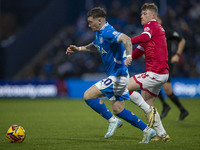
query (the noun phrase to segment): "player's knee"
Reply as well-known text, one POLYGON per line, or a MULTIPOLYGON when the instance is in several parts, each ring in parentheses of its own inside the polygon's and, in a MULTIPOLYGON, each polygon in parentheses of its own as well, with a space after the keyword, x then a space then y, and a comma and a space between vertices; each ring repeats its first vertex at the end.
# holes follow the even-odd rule
POLYGON ((113 114, 116 115, 120 113, 116 110, 114 109, 113 109, 113 114))
POLYGON ((165 94, 168 96, 172 94, 172 90, 170 89, 166 89, 168 88, 164 89, 165 94))
POLYGON ((85 92, 83 98, 85 100, 91 99, 95 99, 99 97, 94 93, 89 90, 88 90, 86 91, 85 92))
POLYGON ((89 96, 88 92, 86 91, 84 94, 83 99, 85 100, 90 99, 89 96))
POLYGON ((171 95, 173 91, 172 92, 172 88, 171 83, 167 83, 169 82, 165 83, 163 87, 164 91, 167 96, 171 95))
POLYGON ((116 115, 123 111, 124 107, 122 106, 117 106, 119 107, 115 107, 111 108, 113 109, 113 114, 116 115))

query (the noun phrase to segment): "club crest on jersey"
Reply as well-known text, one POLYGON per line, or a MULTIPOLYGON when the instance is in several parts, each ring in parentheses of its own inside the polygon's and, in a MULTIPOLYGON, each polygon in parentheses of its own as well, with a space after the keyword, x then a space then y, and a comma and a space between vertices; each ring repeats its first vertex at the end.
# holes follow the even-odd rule
POLYGON ((146 32, 150 30, 150 28, 149 27, 145 27, 144 30, 146 32))
POLYGON ((100 42, 102 45, 103 41, 103 37, 100 38, 100 42))

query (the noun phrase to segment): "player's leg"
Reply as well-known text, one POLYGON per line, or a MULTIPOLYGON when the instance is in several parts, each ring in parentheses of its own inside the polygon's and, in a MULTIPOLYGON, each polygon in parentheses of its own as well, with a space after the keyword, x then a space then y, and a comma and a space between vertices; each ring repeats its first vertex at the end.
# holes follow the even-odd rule
POLYGON ((151 112, 151 108, 150 107, 144 100, 140 93, 135 90, 140 90, 140 85, 137 83, 136 82, 133 77, 129 79, 128 87, 130 98, 131 101, 138 106, 146 113, 147 113, 151 112))
POLYGON ((165 100, 161 91, 160 92, 158 96, 158 97, 162 103, 163 107, 162 113, 161 113, 160 117, 161 119, 167 116, 168 113, 171 108, 170 107, 165 101, 165 100))
POLYGON ((135 79, 133 77, 129 79, 128 89, 130 92, 129 91, 130 96, 130 100, 139 107, 145 112, 145 115, 146 113, 148 117, 147 118, 147 123, 149 127, 152 127, 154 120, 155 113, 155 109, 152 105, 152 107, 146 103, 143 97, 137 92, 134 90, 139 90, 141 88, 141 84, 137 83, 135 79))
POLYGON ((142 130, 143 131, 147 126, 143 121, 138 118, 135 114, 128 110, 124 108, 124 101, 111 101, 112 109, 114 114, 121 118, 122 118, 133 125, 134 126, 142 130))
MULTIPOLYGON (((128 100, 129 99, 129 95, 127 87, 128 87, 127 85, 129 81, 129 76, 122 76, 118 77, 110 76, 101 83, 100 85, 104 85, 105 86, 99 88, 102 89, 104 88, 105 89, 101 91, 108 97, 111 102, 112 107, 114 114, 115 114, 120 117, 129 122, 133 125, 137 126, 139 128, 144 131, 144 137, 142 142, 144 143, 148 143, 149 142, 151 138, 155 136, 155 131, 152 129, 147 128, 147 125, 141 121, 140 120, 139 118, 128 110, 124 109, 124 100, 128 100)), ((116 129, 120 126, 116 125, 114 125, 110 123, 109 126, 107 134, 106 133, 105 138, 108 138, 115 133, 116 130, 115 130, 110 129, 110 126, 115 128, 116 129)))
POLYGON ((166 94, 172 101, 179 109, 181 113, 179 119, 180 120, 184 120, 185 117, 189 115, 188 111, 186 110, 180 102, 180 101, 177 96, 173 93, 172 88, 171 82, 166 82, 163 86, 163 88, 166 94))
MULTIPOLYGON (((153 139, 156 140, 161 140, 168 141, 169 139, 169 137, 166 132, 163 126, 161 121, 160 116, 157 110, 156 109, 155 117, 153 125, 154 129, 155 129, 158 136, 155 138, 153 139)), ((153 106, 155 100, 155 96, 153 96, 153 95, 146 91, 142 91, 141 94, 145 100, 149 105, 153 106)))
MULTIPOLYGON (((115 134, 116 130, 120 127, 122 126, 122 121, 114 116, 108 109, 102 101, 97 98, 100 97, 105 96, 112 99, 114 96, 115 92, 113 92, 113 85, 115 81, 113 80, 119 80, 114 78, 116 77, 109 76, 111 77, 109 77, 98 82, 85 92, 84 97, 85 100, 87 104, 100 114, 106 119, 107 119, 109 123, 108 130, 105 136, 105 138, 108 138, 115 134)), ((116 86, 119 87, 119 86, 120 85, 116 86)), ((128 90, 127 91, 128 93, 128 90)))
POLYGON ((94 85, 92 86, 87 90, 86 91, 84 94, 84 99, 85 101, 89 106, 103 117, 109 121, 109 122, 116 121, 116 118, 115 117, 106 106, 103 102, 103 101, 98 98, 104 96, 104 94, 95 86, 97 85, 94 85))
POLYGON ((143 141, 142 139, 141 143, 149 143, 150 140, 154 137, 155 137, 156 133, 153 129, 150 128, 140 119, 132 112, 124 108, 125 103, 123 102, 125 101, 111 101, 111 103, 113 111, 114 114, 128 122, 132 125, 138 128, 143 131, 143 136, 144 134, 143 141))

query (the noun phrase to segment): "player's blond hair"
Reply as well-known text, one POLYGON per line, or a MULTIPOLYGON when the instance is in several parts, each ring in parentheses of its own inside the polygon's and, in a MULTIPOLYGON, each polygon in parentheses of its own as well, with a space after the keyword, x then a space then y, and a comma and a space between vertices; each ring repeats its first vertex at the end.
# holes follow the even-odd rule
POLYGON ((155 13, 157 17, 158 13, 158 7, 153 3, 144 3, 142 7, 140 8, 144 11, 145 10, 149 10, 155 13))

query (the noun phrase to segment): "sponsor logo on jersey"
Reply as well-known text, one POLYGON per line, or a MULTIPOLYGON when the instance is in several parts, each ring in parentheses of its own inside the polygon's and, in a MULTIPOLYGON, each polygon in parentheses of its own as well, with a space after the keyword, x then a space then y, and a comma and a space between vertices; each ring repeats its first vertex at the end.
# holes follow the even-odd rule
POLYGON ((104 53, 107 54, 107 53, 102 47, 101 49, 101 53, 104 54, 104 53))

